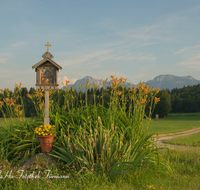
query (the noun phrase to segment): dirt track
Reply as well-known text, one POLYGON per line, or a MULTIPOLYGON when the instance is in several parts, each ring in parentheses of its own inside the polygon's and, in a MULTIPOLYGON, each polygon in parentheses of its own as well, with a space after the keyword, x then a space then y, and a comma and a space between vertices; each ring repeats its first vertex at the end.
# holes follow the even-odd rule
POLYGON ((178 133, 175 133, 177 134, 172 136, 168 136, 170 134, 168 134, 164 136, 165 135, 159 135, 158 137, 158 141, 156 137, 155 140, 157 140, 157 142, 154 144, 157 144, 158 147, 165 147, 176 150, 186 150, 193 151, 198 152, 196 151, 200 152, 200 148, 198 147, 187 146, 177 145, 167 144, 162 141, 165 140, 178 137, 189 135, 197 133, 199 133, 200 131, 199 127, 198 129, 193 129, 191 130, 178 133))

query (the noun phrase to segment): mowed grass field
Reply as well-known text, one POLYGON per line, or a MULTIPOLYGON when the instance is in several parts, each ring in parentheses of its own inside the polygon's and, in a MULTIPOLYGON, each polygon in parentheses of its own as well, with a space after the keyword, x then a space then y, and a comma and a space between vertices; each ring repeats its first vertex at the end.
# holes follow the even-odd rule
POLYGON ((190 114, 184 113, 186 114, 180 113, 182 114, 176 113, 178 114, 168 114, 170 115, 165 118, 162 118, 157 121, 155 119, 150 123, 148 131, 151 133, 154 132, 158 133, 158 135, 171 133, 175 133, 189 130, 197 128, 200 128, 200 113, 188 113, 190 114))

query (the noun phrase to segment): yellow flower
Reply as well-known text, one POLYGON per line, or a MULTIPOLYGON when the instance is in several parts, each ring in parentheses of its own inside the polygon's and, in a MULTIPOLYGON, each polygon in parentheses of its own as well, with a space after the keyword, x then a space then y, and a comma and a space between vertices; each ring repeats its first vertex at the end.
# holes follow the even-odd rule
POLYGON ((52 133, 49 134, 52 135, 52 133))
POLYGON ((38 134, 39 135, 41 135, 40 131, 38 134))

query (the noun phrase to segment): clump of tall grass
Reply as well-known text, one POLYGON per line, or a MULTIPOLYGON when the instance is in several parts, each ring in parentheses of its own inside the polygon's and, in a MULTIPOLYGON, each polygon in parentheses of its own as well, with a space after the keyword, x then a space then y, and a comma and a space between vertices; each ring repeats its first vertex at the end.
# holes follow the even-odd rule
MULTIPOLYGON (((123 82, 125 79, 121 77, 119 80, 111 75, 112 81, 112 85, 109 108, 104 108, 104 92, 102 89, 102 105, 96 105, 96 98, 95 91, 93 89, 94 105, 87 105, 87 93, 85 93, 85 103, 80 99, 81 107, 79 108, 73 107, 73 100, 78 97, 73 97, 71 90, 65 90, 65 99, 64 104, 61 109, 56 101, 54 103, 51 96, 57 92, 50 90, 50 124, 55 126, 58 133, 54 141, 53 150, 59 158, 78 171, 82 172, 85 168, 92 171, 98 175, 106 175, 111 176, 117 174, 127 174, 142 167, 147 167, 153 164, 163 164, 166 162, 160 160, 157 148, 154 148, 152 134, 147 134, 148 126, 151 121, 151 115, 155 106, 159 99, 155 97, 159 90, 151 88, 146 84, 140 83, 137 88, 130 88, 126 97, 124 91, 125 86, 123 82), (122 92, 116 89, 122 83, 122 92), (69 99, 72 99, 72 109, 69 105, 69 99), (144 110, 148 108, 148 116, 144 110), (124 111, 128 109, 128 112, 124 111), (150 146, 152 143, 152 149, 150 146)), ((38 151, 39 143, 38 139, 34 134, 34 128, 43 123, 44 113, 44 102, 42 98, 44 95, 44 89, 35 92, 35 95, 26 95, 33 100, 38 116, 35 120, 29 122, 25 121, 15 126, 11 125, 7 130, 1 132, 2 147, 1 151, 8 160, 17 159, 22 162, 28 157, 32 156, 38 151)), ((96 88, 98 84, 91 86, 88 80, 85 86, 87 91, 88 87, 96 88)), ((2 106, 7 106, 9 100, 3 100, 2 106)), ((103 81, 103 89, 107 80, 103 81)), ((67 86, 70 81, 66 81, 67 86)), ((20 85, 18 89, 20 93, 20 85)), ((59 89, 58 96, 60 96, 59 89)), ((165 166, 169 168, 166 163, 165 166)))

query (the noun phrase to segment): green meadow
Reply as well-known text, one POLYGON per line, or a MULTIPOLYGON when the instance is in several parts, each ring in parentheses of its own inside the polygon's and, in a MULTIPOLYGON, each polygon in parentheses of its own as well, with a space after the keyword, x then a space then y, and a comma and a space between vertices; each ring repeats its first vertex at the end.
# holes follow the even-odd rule
MULTIPOLYGON (((200 158, 200 153, 193 153, 182 150, 175 151, 154 146, 154 141, 152 137, 152 132, 163 134, 179 132, 195 128, 199 128, 200 115, 190 114, 183 115, 173 114, 168 117, 151 122, 151 115, 145 116, 145 109, 149 102, 151 106, 148 107, 150 113, 155 106, 159 99, 155 97, 159 89, 154 90, 141 83, 137 90, 131 89, 127 95, 131 101, 130 103, 129 116, 125 112, 125 100, 123 91, 117 91, 116 87, 119 85, 119 81, 111 75, 114 80, 110 105, 108 109, 102 106, 95 103, 96 98, 94 94, 94 105, 84 105, 77 109, 73 108, 67 112, 65 107, 69 106, 66 100, 67 104, 60 108, 57 103, 50 101, 52 104, 49 111, 50 125, 55 125, 57 134, 54 139, 52 151, 54 154, 49 153, 59 160, 55 163, 46 166, 45 160, 38 160, 37 166, 29 170, 23 170, 25 161, 36 154, 41 152, 41 148, 37 136, 34 132, 38 126, 43 125, 44 119, 44 103, 41 99, 44 95, 44 91, 38 90, 35 95, 28 96, 34 102, 37 109, 37 117, 33 118, 23 118, 23 112, 22 107, 19 107, 16 102, 18 95, 22 91, 18 90, 12 99, 6 98, 1 105, 5 107, 11 116, 15 115, 19 118, 13 122, 8 118, 4 123, 4 119, 0 119, 0 138, 1 142, 0 155, 0 189, 18 189, 22 190, 33 189, 52 190, 57 189, 61 190, 66 189, 76 190, 89 189, 93 190, 110 189, 122 190, 129 189, 143 189, 190 190, 200 189, 200 166, 199 162, 200 158), (53 178, 48 178, 47 171, 48 170, 53 178), (122 106, 120 105, 118 97, 121 97, 122 102, 122 106), (20 175, 20 171, 24 171, 23 175, 20 175), (134 104, 134 110, 130 110, 134 104), (62 176, 67 176, 67 178, 62 178, 62 176), (39 101, 39 105, 35 104, 39 101)), ((66 91, 65 98, 71 96, 70 91, 66 91)), ((9 97, 8 91, 5 90, 5 94, 9 97)), ((84 87, 89 87, 88 82, 84 87)), ((87 101, 87 92, 85 100, 87 101)))
POLYGON ((175 133, 189 130, 197 128, 200 128, 200 115, 195 113, 190 113, 192 114, 184 114, 181 115, 177 114, 170 114, 168 117, 160 119, 157 122, 154 118, 153 120, 149 125, 149 129, 147 130, 151 133, 152 132, 158 133, 158 135, 171 133, 175 133))

